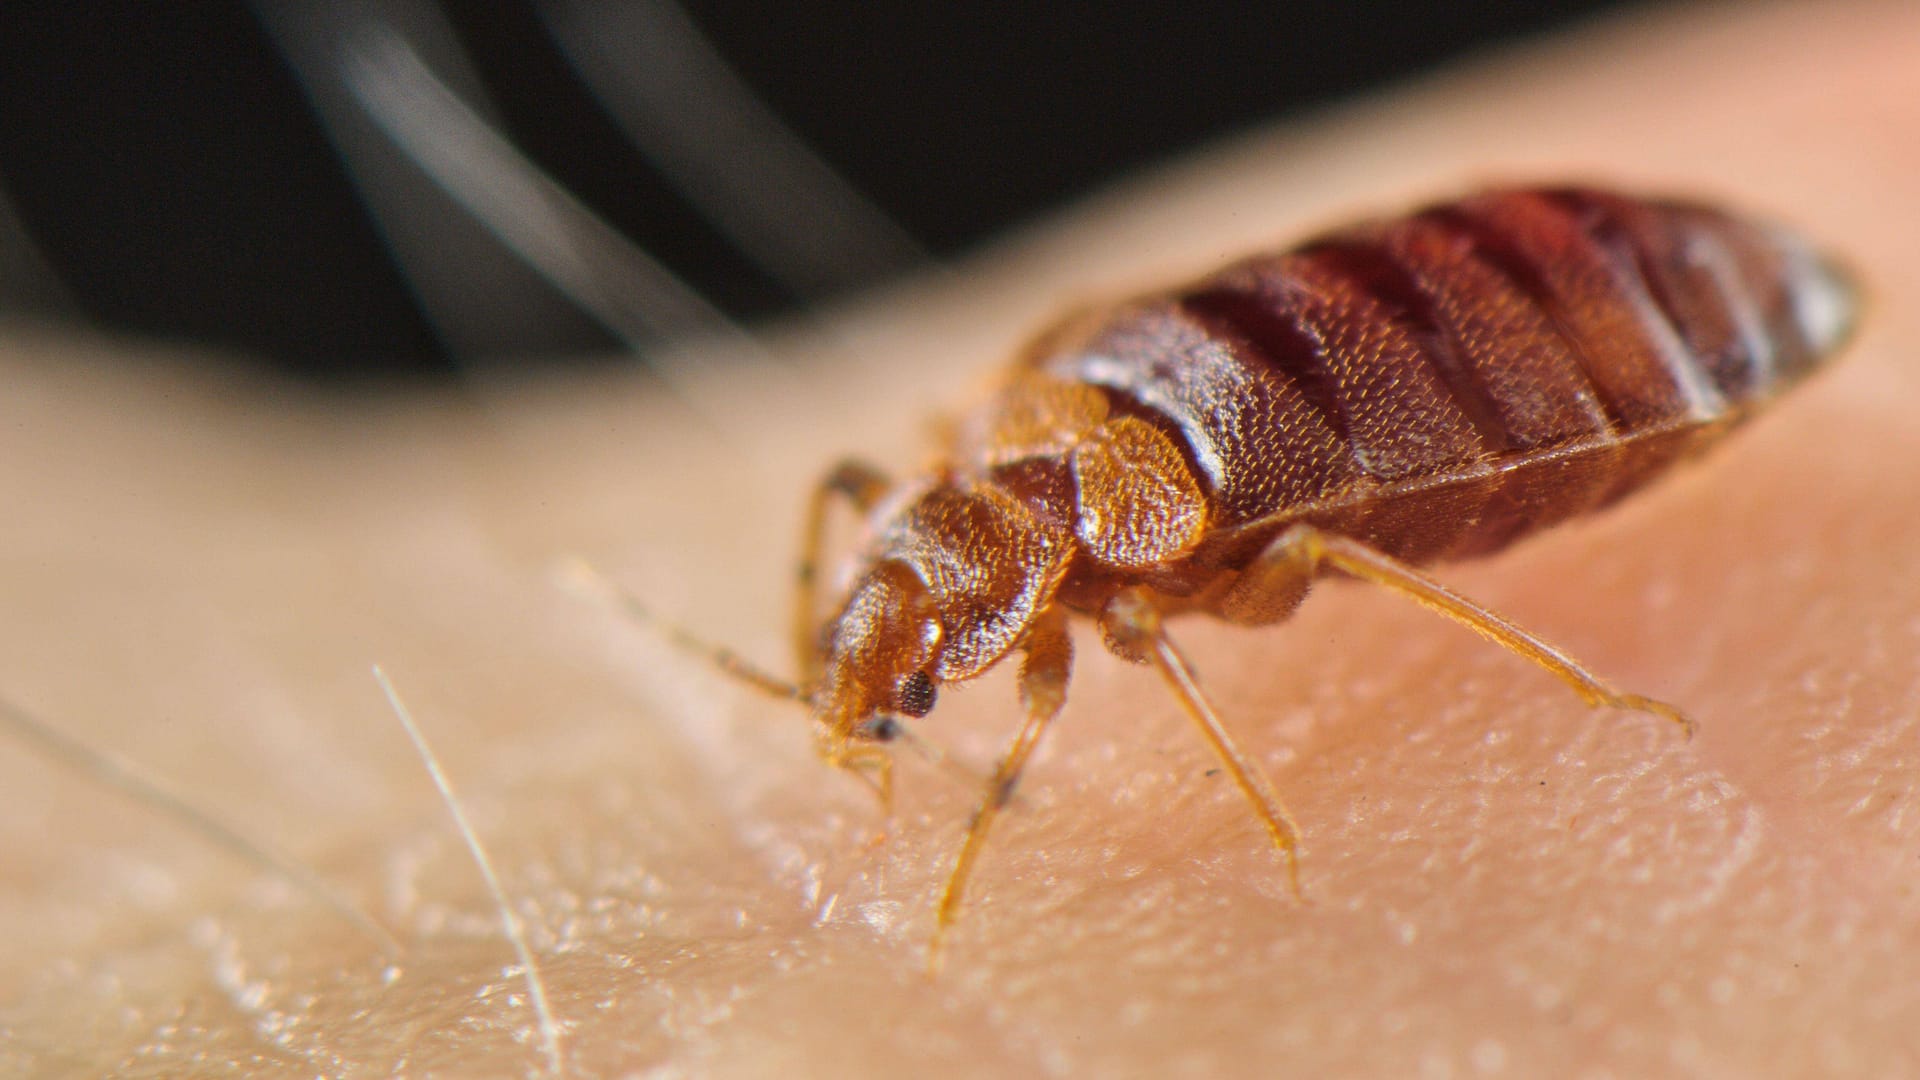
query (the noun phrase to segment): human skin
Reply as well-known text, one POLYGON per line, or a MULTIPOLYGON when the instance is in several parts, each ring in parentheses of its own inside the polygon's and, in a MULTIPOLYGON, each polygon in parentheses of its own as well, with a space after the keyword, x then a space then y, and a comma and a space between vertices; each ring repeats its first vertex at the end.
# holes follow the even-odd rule
MULTIPOLYGON (((1234 144, 1115 191, 961 269, 776 336, 778 372, 720 363, 676 399, 635 371, 539 379, 445 394, 324 400, 175 350, 12 329, 1 344, 0 694, 188 791, 199 804, 295 855, 393 929, 405 951, 392 957, 325 908, 146 808, 8 742, 0 747, 0 1070, 7 1075, 518 1075, 540 1070, 539 1036, 496 911, 367 667, 383 663, 443 759, 527 927, 574 1075, 1912 1075, 1920 1072, 1920 611, 1920 374, 1920 218, 1911 208, 1920 151, 1920 8, 1891 2, 1709 8, 1611 24, 1234 144), (934 900, 976 792, 906 756, 890 821, 857 783, 816 763, 801 711, 733 685, 616 614, 555 585, 554 564, 577 554, 700 632, 783 669, 795 524, 806 486, 836 456, 857 452, 906 473, 924 465, 932 414, 964 405, 1027 333, 1063 306, 1170 282, 1358 213, 1394 210, 1486 181, 1554 178, 1703 196, 1786 221, 1855 265, 1871 298, 1856 346, 1713 453, 1614 510, 1437 576, 1561 645, 1619 686, 1681 704, 1702 728, 1692 743, 1655 717, 1588 709, 1552 677, 1381 590, 1328 581, 1286 625, 1252 632, 1191 619, 1173 624, 1230 727, 1267 770, 1303 830, 1301 902, 1258 823, 1150 672, 1108 657, 1083 625, 1069 707, 989 843, 937 981, 923 971, 934 900)), ((984 769, 1016 724, 1014 685, 1005 670, 945 697, 919 730, 984 769)))

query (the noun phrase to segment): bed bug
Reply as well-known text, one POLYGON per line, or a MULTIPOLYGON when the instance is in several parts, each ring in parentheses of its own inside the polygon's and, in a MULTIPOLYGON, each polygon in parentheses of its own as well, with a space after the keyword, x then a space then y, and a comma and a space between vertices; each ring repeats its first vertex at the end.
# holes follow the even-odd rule
POLYGON ((857 461, 835 467, 816 489, 805 521, 794 634, 800 679, 791 685, 710 649, 732 673, 808 706, 822 759, 864 777, 886 801, 892 788, 889 743, 933 708, 940 686, 973 678, 1018 651, 1024 718, 974 811, 940 897, 928 962, 934 966, 990 827, 1065 700, 1071 662, 1068 615, 1090 616, 1115 654, 1155 667, 1270 835, 1298 894, 1298 830, 1265 777, 1231 737, 1163 623, 1170 614, 1205 613, 1242 625, 1269 625, 1292 613, 1316 578, 1332 570, 1386 587, 1461 623, 1561 678, 1591 705, 1649 712, 1692 732, 1679 709, 1611 686, 1556 647, 1423 575, 1420 564, 1491 553, 1556 523, 1614 502, 1710 444, 1833 354, 1850 334, 1857 304, 1847 273, 1787 232, 1698 204, 1567 187, 1497 190, 1328 233, 1290 250, 1248 258, 1195 283, 1068 319, 1029 345, 990 402, 964 425, 947 465, 905 484, 857 461), (830 505, 843 499, 868 516, 868 536, 843 597, 823 613, 816 574, 830 505))

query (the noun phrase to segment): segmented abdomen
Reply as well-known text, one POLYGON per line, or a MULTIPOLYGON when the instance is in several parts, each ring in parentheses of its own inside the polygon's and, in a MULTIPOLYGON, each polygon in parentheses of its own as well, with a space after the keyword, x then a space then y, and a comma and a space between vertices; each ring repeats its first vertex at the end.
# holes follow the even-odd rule
POLYGON ((1590 190, 1502 190, 1326 236, 1287 253, 1247 260, 1183 290, 1134 303, 1045 345, 1030 361, 1053 377, 1100 386, 1116 410, 1145 416, 1174 435, 1210 491, 1216 536, 1206 560, 1231 565, 1289 520, 1313 520, 1413 560, 1481 552, 1626 493, 1815 366, 1848 332, 1852 298, 1842 277, 1785 234, 1695 205, 1637 200, 1590 190))

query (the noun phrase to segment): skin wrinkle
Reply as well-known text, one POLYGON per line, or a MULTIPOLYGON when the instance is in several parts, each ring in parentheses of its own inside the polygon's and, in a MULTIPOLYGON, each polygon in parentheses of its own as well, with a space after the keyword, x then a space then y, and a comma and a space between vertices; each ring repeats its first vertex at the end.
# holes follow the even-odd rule
MULTIPOLYGON (((1920 10, 1886 3, 1717 7, 1609 24, 1148 177, 980 264, 961 284, 888 298, 784 342, 826 405, 796 409, 734 376, 740 423, 787 450, 775 462, 741 463, 640 380, 605 375, 486 390, 479 402, 380 401, 352 414, 154 347, 9 330, 0 339, 0 499, 22 512, 0 534, 0 688, 43 716, 170 779, 339 882, 410 944, 390 981, 376 949, 301 899, 12 745, 0 748, 0 1072, 10 1075, 310 1074, 527 1075, 539 1059, 493 910, 364 670, 381 660, 425 718, 530 931, 578 1073, 1215 1075, 1578 1074, 1710 1076, 1920 1074, 1909 959, 1920 946, 1920 751, 1910 737, 1920 709, 1920 570, 1911 553, 1920 485, 1919 380, 1908 361, 1920 321, 1920 229, 1906 209, 1920 149, 1920 10), (1107 656, 1082 624, 1067 711, 989 842, 939 984, 919 974, 935 894, 975 795, 907 758, 884 844, 867 793, 814 760, 802 712, 733 687, 549 582, 554 557, 582 553, 662 610, 763 663, 783 660, 786 589, 804 487, 836 456, 858 451, 904 476, 920 462, 918 417, 960 403, 1063 305, 1174 281, 1353 216, 1396 210, 1481 180, 1594 179, 1771 214, 1856 261, 1874 296, 1858 346, 1711 456, 1606 515, 1566 525, 1492 561, 1435 567, 1440 579, 1547 636, 1623 687, 1679 702, 1703 723, 1692 745, 1652 718, 1587 710, 1551 678, 1379 590, 1324 585, 1286 625, 1251 632, 1191 619, 1172 623, 1234 733, 1265 766, 1303 829, 1303 908, 1251 816, 1150 675, 1107 656), (259 1025, 285 1016, 286 1049, 259 1025)), ((1018 720, 1011 670, 948 694, 915 730, 985 767, 1018 720)))

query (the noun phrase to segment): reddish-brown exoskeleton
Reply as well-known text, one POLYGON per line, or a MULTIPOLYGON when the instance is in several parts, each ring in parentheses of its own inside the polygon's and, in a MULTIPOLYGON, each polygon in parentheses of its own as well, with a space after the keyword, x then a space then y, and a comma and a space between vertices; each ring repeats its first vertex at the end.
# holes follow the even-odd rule
POLYGON ((1270 833, 1297 891, 1297 829, 1263 775, 1230 737, 1162 623, 1166 615, 1197 611, 1251 626, 1284 619, 1328 569, 1394 589, 1549 670, 1593 705, 1650 712, 1692 730, 1676 708, 1614 688, 1539 638, 1427 578, 1415 565, 1492 552, 1532 532, 1614 501, 1710 443, 1831 355, 1850 333, 1857 301, 1845 275, 1789 234, 1703 206, 1574 188, 1496 191, 1328 234, 1285 253, 1255 256, 1192 285, 1068 320, 1029 347, 995 399, 968 422, 953 460, 936 476, 900 485, 858 462, 837 467, 817 489, 806 526, 797 615, 798 686, 788 687, 720 654, 735 673, 809 705, 822 757, 890 791, 889 739, 932 708, 940 685, 973 678, 1017 650, 1025 719, 990 779, 940 897, 930 962, 936 959, 990 825, 1065 699, 1070 667, 1069 612, 1091 616, 1114 653, 1155 666, 1270 833), (870 534, 847 594, 822 619, 815 576, 829 503, 842 497, 870 516, 870 534))

